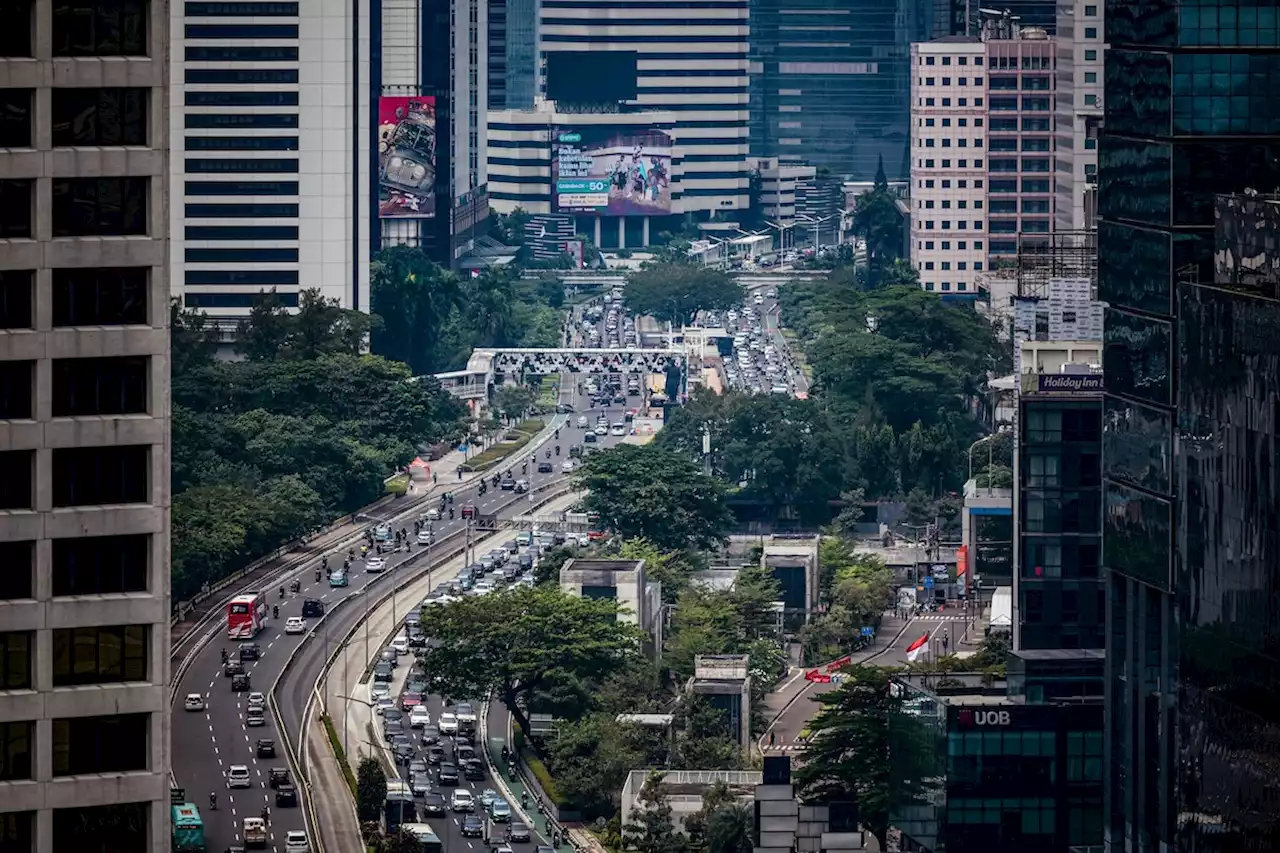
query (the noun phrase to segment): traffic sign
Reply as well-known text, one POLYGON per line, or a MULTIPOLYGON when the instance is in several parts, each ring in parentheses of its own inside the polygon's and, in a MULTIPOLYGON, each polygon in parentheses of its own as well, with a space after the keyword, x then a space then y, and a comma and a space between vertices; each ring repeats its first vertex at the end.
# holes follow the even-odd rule
POLYGON ((458 452, 465 453, 468 451, 468 444, 461 444, 456 448, 458 452))
POLYGON ((875 633, 875 628, 871 626, 862 626, 860 630, 861 636, 868 637, 873 637, 875 633))
POLYGON ((185 789, 176 787, 171 787, 171 805, 183 805, 186 801, 186 796, 185 789))
POLYGON ((925 589, 932 589, 934 586, 934 579, 930 576, 926 576, 924 579, 924 583, 925 589))

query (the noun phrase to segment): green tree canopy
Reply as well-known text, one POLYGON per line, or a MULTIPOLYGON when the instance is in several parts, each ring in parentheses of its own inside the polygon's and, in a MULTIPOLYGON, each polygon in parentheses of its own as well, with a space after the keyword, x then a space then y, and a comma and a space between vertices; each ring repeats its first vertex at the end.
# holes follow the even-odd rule
POLYGON ((361 822, 372 822, 381 820, 387 791, 387 779, 380 762, 376 758, 368 757, 360 761, 357 770, 357 810, 361 822))
POLYGON ((708 820, 707 836, 709 853, 752 853, 754 846, 755 823, 753 810, 741 803, 734 801, 712 811, 708 820))
POLYGON ((639 808, 634 812, 632 822, 623 827, 623 836, 629 847, 641 853, 685 853, 687 845, 684 838, 676 832, 671 807, 668 801, 665 787, 664 774, 655 771, 651 773, 641 790, 638 799, 639 808))
POLYGON ((528 710, 532 697, 558 673, 582 680, 624 665, 640 653, 641 639, 639 629, 617 620, 618 606, 614 601, 575 597, 550 586, 512 589, 482 597, 468 597, 446 604, 431 605, 424 613, 424 623, 430 625, 435 643, 419 654, 424 668, 435 680, 439 693, 458 698, 481 697, 494 694, 510 711, 523 730, 529 731, 528 710))
POLYGON ((670 323, 677 327, 691 323, 698 312, 704 310, 723 310, 742 303, 743 290, 732 278, 722 271, 690 263, 655 264, 629 274, 624 299, 627 309, 638 315, 653 317, 661 322, 670 323))
POLYGON ((662 549, 709 548, 723 541, 733 517, 725 505, 725 489, 719 481, 707 475, 687 457, 655 446, 623 444, 604 452, 590 455, 574 472, 573 479, 577 488, 589 490, 583 502, 587 511, 597 513, 603 526, 623 538, 644 538, 662 549))

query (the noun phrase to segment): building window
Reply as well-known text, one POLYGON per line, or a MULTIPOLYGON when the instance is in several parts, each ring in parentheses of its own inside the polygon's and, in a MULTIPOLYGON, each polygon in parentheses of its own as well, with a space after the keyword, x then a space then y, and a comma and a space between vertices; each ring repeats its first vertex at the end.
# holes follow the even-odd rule
POLYGON ((0 850, 4 853, 28 853, 35 849, 34 842, 34 834, 35 812, 5 812, 0 814, 0 850))
MULTIPOLYGON (((19 780, 28 780, 33 778, 33 757, 34 721, 10 721, 0 723, 0 745, 3 750, 0 754, 0 780, 10 781, 19 780)), ((0 850, 5 849, 3 837, 0 837, 0 850)))
POLYGON ((137 356, 107 358, 59 359, 53 361, 53 388, 52 413, 54 417, 109 416, 147 413, 150 358, 137 356))
POLYGON ((150 801, 103 806, 55 809, 52 818, 52 849, 58 851, 75 851, 79 853, 135 853, 150 846, 150 818, 152 807, 150 801))
POLYGON ((0 90, 0 148, 32 148, 32 120, 31 115, 34 96, 34 89, 13 88, 0 90))
POLYGON ((1093 49, 1087 49, 1084 53, 1084 57, 1086 61, 1096 61, 1098 54, 1097 50, 1093 49))
POLYGON ((63 448, 53 450, 53 507, 62 507, 138 503, 146 503, 150 498, 150 447, 143 445, 90 448, 63 448))
POLYGON ((0 420, 32 419, 33 415, 33 406, 35 367, 35 361, 0 361, 0 420))
POLYGON ((148 8, 147 0, 56 0, 53 9, 53 56, 58 57, 147 56, 148 8))
POLYGON ((100 147, 147 146, 148 89, 142 88, 53 88, 51 96, 52 128, 52 144, 57 147, 95 146, 100 147))
POLYGON ((1093 84, 1097 83, 1097 72, 1084 72, 1084 82, 1088 84, 1093 84))
POLYGON ((145 770, 148 764, 149 714, 127 714, 110 716, 58 719, 52 720, 53 773, 54 777, 100 773, 115 773, 145 770))
POLYGON ((1098 36, 1098 31, 1096 27, 1086 27, 1084 33, 1084 37, 1087 39, 1096 39, 1098 36))
POLYGON ((53 323, 54 327, 85 326, 143 325, 148 323, 148 303, 149 269, 144 267, 53 269, 53 323))
POLYGON ((0 451, 0 510, 33 510, 34 451, 28 450, 0 451))
POLYGON ((149 179, 140 177, 117 178, 57 178, 53 179, 52 196, 53 235, 57 237, 145 235, 147 231, 149 179))
POLYGON ((34 182, 26 179, 2 179, 0 183, 0 239, 30 239, 32 235, 33 206, 32 201, 34 182))
POLYGON ((151 542, 148 534, 135 534, 58 539, 52 541, 52 593, 55 597, 68 596, 116 594, 134 592, 145 592, 148 588, 151 542))
MULTIPOLYGON (((5 26, 0 29, 0 58, 33 58, 33 15, 35 3, 31 0, 5 0, 0 6, 5 26)), ((0 834, 0 842, 4 838, 0 834)), ((4 849, 1 842, 0 849, 4 849)))
POLYGON ((81 627, 52 630, 53 686, 58 687, 139 681, 146 681, 148 677, 147 647, 148 643, 148 627, 143 625, 81 627))
POLYGON ((32 632, 0 632, 0 690, 20 690, 32 688, 33 636, 32 632))
POLYGON ((34 584, 34 541, 8 541, 0 543, 0 600, 20 600, 33 598, 34 584))
POLYGON ((33 329, 33 291, 35 274, 33 270, 2 270, 0 274, 0 329, 33 329))

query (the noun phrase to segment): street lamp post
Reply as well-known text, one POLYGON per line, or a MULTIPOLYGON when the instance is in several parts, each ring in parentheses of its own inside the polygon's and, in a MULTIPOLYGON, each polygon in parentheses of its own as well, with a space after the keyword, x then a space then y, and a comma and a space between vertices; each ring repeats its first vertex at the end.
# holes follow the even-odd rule
MULTIPOLYGON (((1001 433, 997 432, 990 435, 980 438, 971 445, 968 451, 968 480, 973 480, 973 453, 974 449, 985 442, 989 443, 1001 435, 1001 433)), ((993 467, 993 448, 991 444, 988 444, 988 463, 987 468, 988 488, 988 495, 990 495, 992 487, 991 478, 993 467)))
POLYGON ((349 717, 348 710, 350 702, 356 702, 364 705, 372 710, 377 708, 376 703, 369 700, 365 700, 343 694, 336 694, 335 697, 343 700, 343 741, 344 753, 350 761, 349 742, 349 717))

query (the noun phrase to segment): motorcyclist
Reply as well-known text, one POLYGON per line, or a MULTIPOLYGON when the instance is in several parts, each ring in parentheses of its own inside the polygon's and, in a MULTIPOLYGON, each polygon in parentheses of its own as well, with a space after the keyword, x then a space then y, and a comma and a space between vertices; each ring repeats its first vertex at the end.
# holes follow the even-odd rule
POLYGON ((547 449, 546 454, 546 458, 550 460, 552 452, 551 449, 547 449))
POLYGON ((280 586, 278 591, 279 595, 279 598, 283 599, 285 596, 285 590, 284 586, 280 586))
POLYGON ((228 661, 228 653, 225 648, 221 650, 221 659, 223 664, 226 664, 228 661))
POLYGON ((322 570, 318 568, 315 572, 315 579, 317 582, 321 580, 322 574, 322 570))
POLYGON ((209 797, 210 810, 217 810, 217 796, 216 792, 210 792, 209 797))
POLYGON ((555 448, 555 456, 559 456, 561 452, 560 445, 556 444, 554 450, 555 448))
POLYGON ((554 438, 558 440, 560 433, 559 429, 557 427, 554 434, 554 438))
POLYGON ((527 791, 523 791, 521 797, 521 801, 522 809, 528 810, 529 800, 529 796, 527 791))
POLYGON ((454 519, 455 515, 455 511, 453 507, 450 507, 449 512, 449 517, 451 520, 454 519))
POLYGON ((270 809, 268 806, 264 805, 261 811, 261 817, 263 821, 269 823, 270 821, 270 809))
POLYGON ((272 610, 273 618, 278 620, 279 616, 279 606, 273 606, 272 610))
POLYGON ((506 762, 509 756, 509 751, 508 746, 504 744, 501 749, 501 757, 503 762, 506 762))

